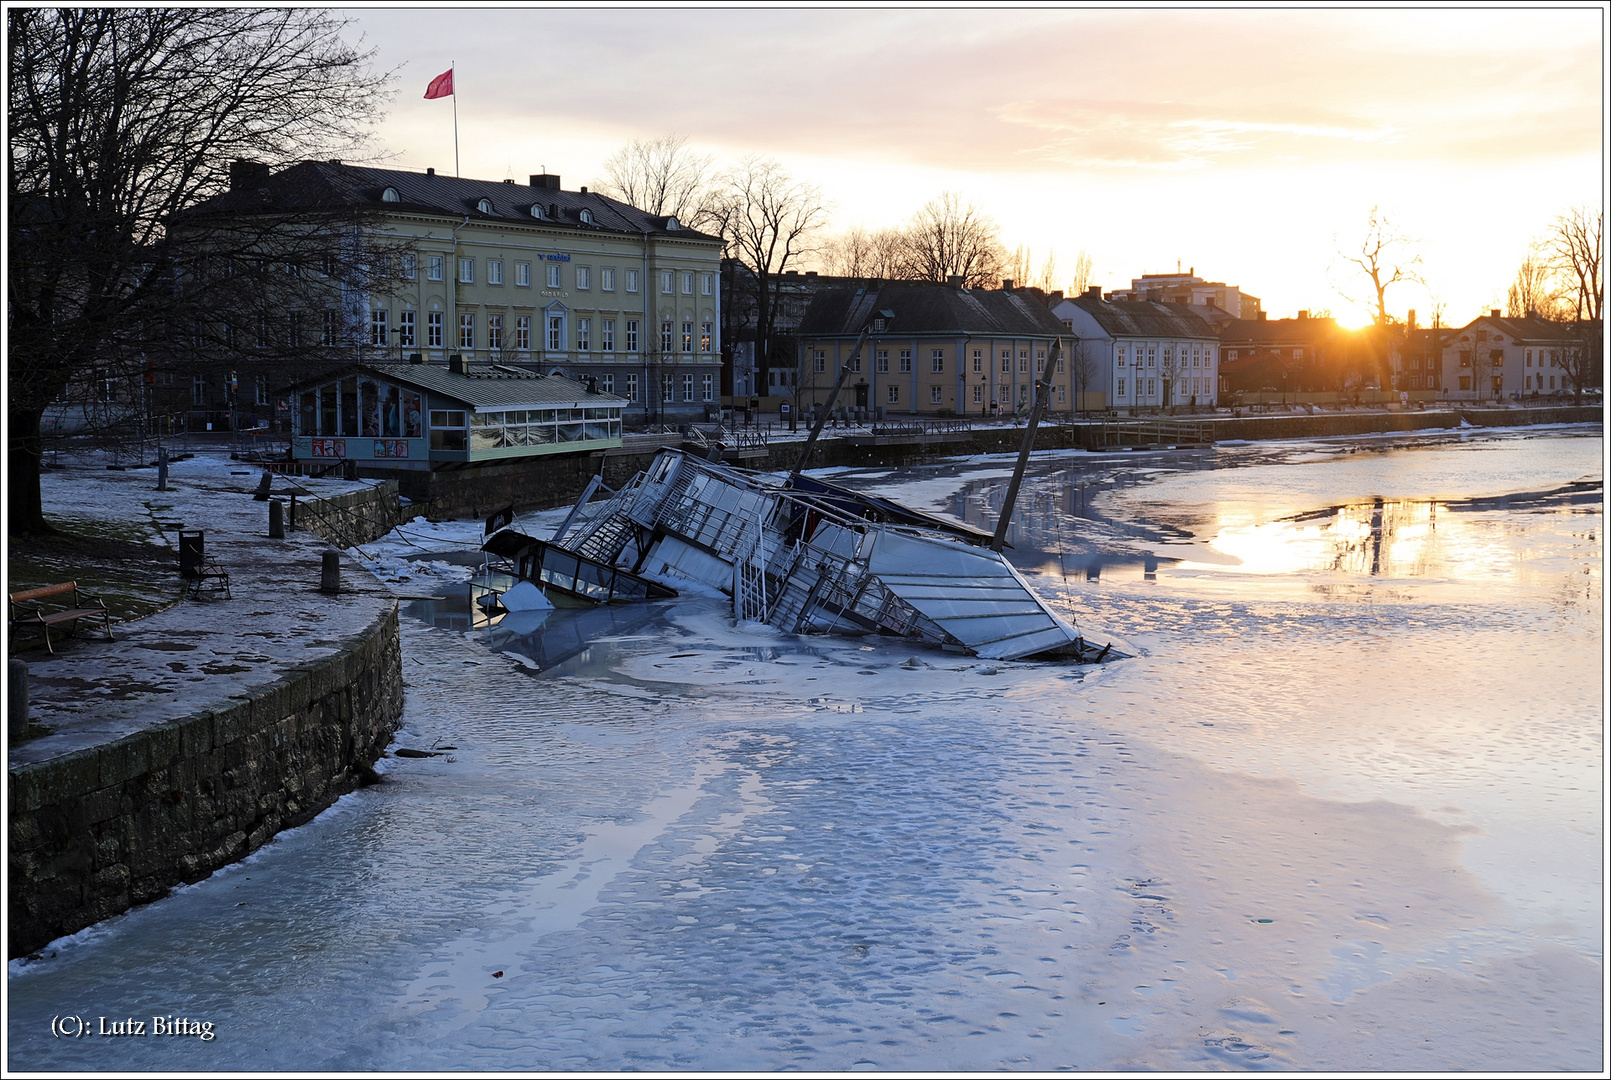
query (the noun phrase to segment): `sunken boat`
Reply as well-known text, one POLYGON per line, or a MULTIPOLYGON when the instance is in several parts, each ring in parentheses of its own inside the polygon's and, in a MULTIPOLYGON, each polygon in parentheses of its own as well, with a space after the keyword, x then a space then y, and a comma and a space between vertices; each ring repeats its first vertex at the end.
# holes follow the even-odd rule
POLYGON ((620 490, 609 491, 596 477, 552 537, 539 539, 505 529, 488 539, 485 550, 510 559, 519 577, 598 603, 670 594, 667 582, 686 579, 728 595, 736 620, 767 624, 789 633, 829 632, 885 635, 992 659, 1067 659, 1095 663, 1120 655, 1088 641, 1046 605, 1001 553, 1005 527, 1034 435, 1031 424, 1000 524, 994 534, 801 474, 821 425, 820 417, 793 471, 784 479, 667 448, 620 490))

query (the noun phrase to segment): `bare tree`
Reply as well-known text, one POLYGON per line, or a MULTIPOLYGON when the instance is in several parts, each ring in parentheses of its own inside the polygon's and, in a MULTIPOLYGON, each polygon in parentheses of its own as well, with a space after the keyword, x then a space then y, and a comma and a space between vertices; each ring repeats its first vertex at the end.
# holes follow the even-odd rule
MULTIPOLYGON (((795 180, 774 160, 750 156, 724 174, 712 211, 724 241, 727 257, 742 263, 750 271, 742 278, 752 286, 755 317, 757 379, 780 360, 793 371, 799 360, 776 339, 775 331, 784 274, 789 265, 815 252, 814 240, 825 222, 827 210, 818 188, 795 180)), ((793 388, 797 400, 802 388, 797 376, 793 388)))
POLYGON ((1093 276, 1092 261, 1088 251, 1082 248, 1076 257, 1069 287, 1071 296, 1082 296, 1092 282, 1093 276))
POLYGON ((1506 311, 1510 318, 1520 318, 1535 313, 1547 319, 1558 318, 1561 294, 1555 269, 1537 243, 1530 246, 1507 292, 1506 311))
POLYGON ((1375 307, 1374 321, 1379 327, 1389 324, 1385 298, 1388 289, 1397 284, 1422 281, 1419 271, 1420 258, 1409 251, 1413 241, 1398 231, 1378 207, 1373 207, 1368 217, 1365 233, 1356 248, 1338 252, 1343 261, 1352 264, 1369 283, 1371 293, 1369 300, 1375 307))
POLYGON ((711 183, 713 157, 690 150, 686 136, 670 133, 651 140, 634 140, 621 148, 604 163, 606 179, 595 184, 599 192, 657 216, 674 216, 692 225, 700 226, 714 194, 711 183))
POLYGON ((892 228, 869 230, 856 227, 831 238, 823 245, 822 262, 828 273, 838 276, 880 279, 892 279, 900 276, 901 266, 906 241, 900 230, 892 228))
POLYGON ((987 287, 999 280, 1008 261, 1007 254, 999 239, 999 229, 993 220, 973 204, 963 205, 957 194, 945 192, 928 203, 915 214, 907 229, 906 277, 943 284, 952 276, 961 276, 965 288, 987 287))
POLYGON ((1070 371, 1075 408, 1079 409, 1083 394, 1087 393, 1099 370, 1095 343, 1084 340, 1076 340, 1070 355, 1070 371))
POLYGON ((209 252, 205 265, 176 251, 171 227, 181 213, 231 186, 226 163, 239 158, 271 163, 352 153, 385 103, 387 76, 370 71, 370 56, 342 40, 346 23, 315 9, 123 8, 11 9, 7 12, 10 163, 8 174, 9 435, 10 529, 20 532, 49 532, 40 500, 41 420, 49 406, 77 383, 138 380, 155 363, 222 331, 195 327, 212 286, 241 294, 253 275, 289 277, 283 244, 323 242, 305 220, 285 235, 301 239, 259 243, 251 256, 227 237, 197 245, 201 220, 190 225, 189 249, 209 252))
POLYGON ((1547 243, 1559 270, 1573 285, 1573 310, 1576 320, 1598 320, 1602 318, 1604 283, 1602 277, 1603 233, 1603 214, 1578 206, 1559 216, 1550 234, 1547 243))

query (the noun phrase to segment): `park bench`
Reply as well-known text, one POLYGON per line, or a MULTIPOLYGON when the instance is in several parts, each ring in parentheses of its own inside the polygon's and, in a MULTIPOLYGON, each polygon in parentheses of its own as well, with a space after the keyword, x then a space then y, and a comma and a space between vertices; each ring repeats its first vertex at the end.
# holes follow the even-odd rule
MULTIPOLYGON (((113 640, 108 610, 99 598, 81 592, 74 581, 59 584, 18 591, 9 594, 8 626, 14 632, 20 629, 38 627, 42 629, 48 650, 54 654, 50 633, 51 626, 66 624, 71 634, 79 619, 101 617, 109 641, 113 640), (50 609, 37 602, 67 595, 72 595, 71 606, 50 609)), ((66 600, 57 600, 53 604, 66 604, 66 600)))

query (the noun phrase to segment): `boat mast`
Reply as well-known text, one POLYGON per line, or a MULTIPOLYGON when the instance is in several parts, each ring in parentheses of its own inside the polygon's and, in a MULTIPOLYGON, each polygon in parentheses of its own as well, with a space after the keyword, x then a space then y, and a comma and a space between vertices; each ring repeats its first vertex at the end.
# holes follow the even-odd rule
POLYGON ((1053 373, 1057 362, 1061 355, 1061 338, 1059 337, 1050 349, 1042 379, 1036 384, 1034 402, 1032 406, 1016 466, 1004 497, 1001 511, 991 543, 991 550, 999 554, 1004 546, 1006 532, 1010 524, 1020 486, 1030 453, 1033 448, 1036 431, 1045 403, 1049 400, 1053 373))
POLYGON ((830 393, 827 406, 821 410, 805 443, 801 450, 791 471, 791 476, 797 476, 803 471, 812 450, 825 424, 829 412, 833 407, 855 360, 871 332, 871 322, 861 332, 846 363, 841 365, 830 393))

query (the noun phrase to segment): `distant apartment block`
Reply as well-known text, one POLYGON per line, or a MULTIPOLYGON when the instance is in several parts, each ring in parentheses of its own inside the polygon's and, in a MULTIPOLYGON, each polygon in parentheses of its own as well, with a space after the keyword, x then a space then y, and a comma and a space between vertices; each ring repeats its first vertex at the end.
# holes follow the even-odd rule
POLYGON ((1109 294, 1109 299, 1124 301, 1149 301, 1197 306, 1211 306, 1235 319, 1254 320, 1259 318, 1262 311, 1260 299, 1244 292, 1238 287, 1219 282, 1209 282, 1195 275, 1193 267, 1184 274, 1145 274, 1132 280, 1129 290, 1118 290, 1109 294))

